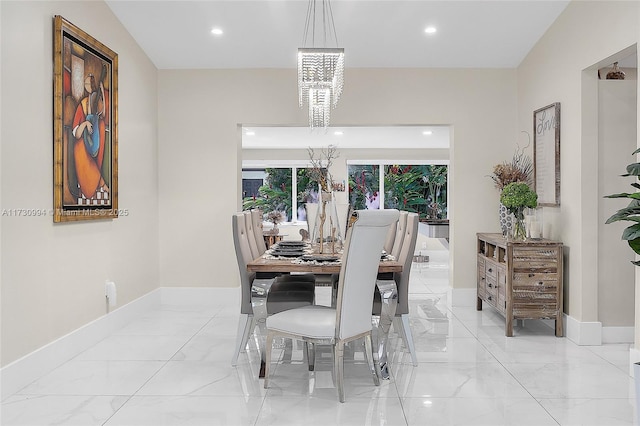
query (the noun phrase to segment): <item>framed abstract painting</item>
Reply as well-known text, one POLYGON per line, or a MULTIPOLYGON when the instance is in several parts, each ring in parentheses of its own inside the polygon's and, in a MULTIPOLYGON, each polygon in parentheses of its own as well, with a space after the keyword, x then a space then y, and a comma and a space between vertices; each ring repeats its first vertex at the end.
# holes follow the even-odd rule
POLYGON ((116 53, 83 31, 60 16, 54 16, 54 80, 53 85, 54 117, 54 222, 106 219, 118 218, 117 129, 118 117, 118 57, 116 53))

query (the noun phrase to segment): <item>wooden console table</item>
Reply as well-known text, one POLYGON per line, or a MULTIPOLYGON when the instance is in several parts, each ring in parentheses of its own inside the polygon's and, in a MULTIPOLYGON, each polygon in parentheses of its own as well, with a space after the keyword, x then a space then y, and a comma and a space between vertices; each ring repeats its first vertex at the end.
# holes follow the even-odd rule
POLYGON ((498 310, 505 318, 505 336, 513 336, 513 319, 555 319, 555 335, 559 337, 563 335, 563 243, 545 239, 518 241, 504 238, 501 234, 477 233, 477 310, 482 310, 483 301, 498 310))

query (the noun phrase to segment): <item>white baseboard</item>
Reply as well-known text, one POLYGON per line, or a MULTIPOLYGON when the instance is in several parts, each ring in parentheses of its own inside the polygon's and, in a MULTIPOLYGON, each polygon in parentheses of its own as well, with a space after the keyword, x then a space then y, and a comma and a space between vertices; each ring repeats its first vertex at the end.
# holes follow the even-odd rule
POLYGON ((581 322, 572 317, 565 314, 564 317, 564 335, 578 345, 601 345, 603 336, 602 329, 602 322, 581 322))
POLYGON ((633 343, 634 339, 635 327, 608 327, 604 326, 606 327, 602 327, 602 343, 633 343))
POLYGON ((1 399, 3 400, 29 384, 112 334, 114 330, 118 329, 129 323, 135 316, 152 308, 160 303, 162 293, 157 289, 115 310, 32 352, 0 369, 1 399))

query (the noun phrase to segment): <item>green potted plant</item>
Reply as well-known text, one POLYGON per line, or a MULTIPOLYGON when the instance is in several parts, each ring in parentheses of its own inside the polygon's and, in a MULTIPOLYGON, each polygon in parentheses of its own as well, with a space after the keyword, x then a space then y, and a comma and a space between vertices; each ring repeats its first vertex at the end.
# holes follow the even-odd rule
MULTIPOLYGON (((634 223, 623 230, 622 239, 627 241, 632 250, 637 254, 640 254, 640 192, 634 192, 632 193, 619 193, 606 196, 604 198, 627 198, 631 200, 627 207, 620 209, 609 218, 605 223, 608 224, 620 221, 629 221, 634 223)), ((636 162, 628 165, 626 169, 627 173, 621 175, 622 177, 635 176, 640 180, 640 163, 636 162)), ((640 189, 640 183, 634 182, 630 185, 636 189, 640 189)), ((632 261, 633 265, 640 266, 640 261, 632 261)), ((640 152, 640 148, 634 151, 631 155, 635 155, 640 152)))
POLYGON ((511 213, 514 215, 515 221, 513 229, 513 238, 517 240, 522 240, 526 239, 526 232, 524 224, 524 208, 537 208, 537 195, 525 182, 513 182, 505 186, 501 192, 500 201, 507 209, 511 213))

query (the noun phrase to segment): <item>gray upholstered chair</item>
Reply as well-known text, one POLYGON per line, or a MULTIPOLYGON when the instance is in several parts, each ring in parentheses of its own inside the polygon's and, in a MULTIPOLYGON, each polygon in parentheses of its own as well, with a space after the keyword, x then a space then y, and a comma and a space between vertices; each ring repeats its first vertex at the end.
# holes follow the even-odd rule
POLYGON ((254 233, 259 254, 262 255, 267 249, 263 234, 263 214, 262 210, 258 209, 252 209, 251 213, 253 228, 254 233))
MULTIPOLYGON (((403 265, 402 272, 394 273, 394 280, 397 286, 398 302, 393 323, 394 328, 404 341, 406 347, 412 358, 413 365, 417 367, 417 358, 414 344, 409 322, 409 306, 408 302, 409 286, 409 280, 418 232, 419 216, 417 213, 407 213, 404 229, 403 242, 396 260, 403 265)), ((380 315, 381 311, 381 303, 379 295, 377 291, 374 295, 373 315, 380 315)))
POLYGON ((391 251, 387 253, 393 256, 397 259, 400 253, 405 232, 406 225, 408 212, 406 211, 400 211, 400 215, 398 219, 396 232, 393 245, 391 251))
POLYGON ((384 246, 384 250, 389 254, 391 254, 391 253, 395 239, 397 228, 397 223, 391 226, 390 225, 387 235, 384 246))
MULTIPOLYGON (((285 311, 271 316, 267 318, 267 331, 265 377, 264 387, 268 388, 272 346, 274 337, 281 336, 305 341, 311 349, 314 344, 331 344, 334 348, 334 373, 340 402, 344 402, 344 344, 359 338, 365 338, 365 353, 375 385, 379 385, 379 378, 377 370, 373 364, 371 307, 380 257, 388 227, 397 220, 399 214, 398 210, 360 210, 355 213, 357 218, 348 231, 343 254, 338 290, 337 308, 314 305, 285 311)), ((314 350, 309 350, 309 363, 312 370, 314 362, 314 350)))
POLYGON ((243 213, 245 220, 245 224, 247 239, 250 248, 251 254, 251 260, 260 257, 263 252, 260 252, 257 244, 256 233, 254 230, 253 224, 254 224, 251 212, 249 211, 244 211, 243 213))
MULTIPOLYGON (((232 224, 234 243, 241 282, 241 297, 240 318, 235 348, 232 358, 232 365, 236 365, 239 353, 245 350, 248 340, 256 325, 251 300, 252 283, 257 274, 247 272, 247 264, 255 258, 252 253, 250 241, 255 241, 254 236, 247 231, 247 213, 237 213, 232 216, 232 224)), ((270 314, 289 309, 313 304, 315 299, 315 280, 312 274, 286 275, 277 276, 270 289, 267 301, 267 313, 270 314)))

